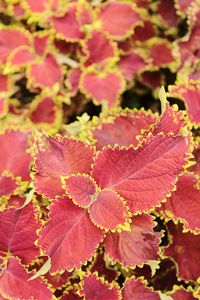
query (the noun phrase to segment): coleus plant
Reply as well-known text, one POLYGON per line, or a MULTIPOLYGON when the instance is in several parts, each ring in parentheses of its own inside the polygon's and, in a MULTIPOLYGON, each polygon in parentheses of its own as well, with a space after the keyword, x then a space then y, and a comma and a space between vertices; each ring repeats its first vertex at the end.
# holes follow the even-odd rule
POLYGON ((98 300, 102 299, 121 300, 143 299, 148 300, 190 300, 199 299, 200 261, 200 142, 199 131, 200 119, 199 22, 199 1, 163 0, 109 1, 2 0, 0 6, 0 125, 0 299, 73 299, 98 300), (95 111, 102 109, 101 113, 90 120, 90 101, 99 106, 95 111), (168 85, 168 103, 162 84, 168 85), (139 109, 121 108, 126 106, 143 108, 139 109), (80 116, 83 111, 88 111, 89 115, 80 116), (135 92, 133 99, 128 96, 130 92, 135 92), (161 102, 161 114, 158 99, 159 94, 161 102), (77 121, 70 123, 76 116, 77 121))
POLYGON ((0 184, 1 201, 0 222, 0 248, 1 264, 0 291, 2 299, 128 299, 197 299, 199 295, 198 284, 200 267, 199 262, 200 245, 199 234, 200 227, 199 220, 200 198, 198 160, 192 153, 198 149, 192 135, 191 126, 184 111, 179 111, 176 105, 170 106, 166 99, 165 91, 161 89, 160 95, 161 99, 162 115, 154 114, 149 111, 120 109, 106 112, 97 119, 80 124, 78 131, 69 133, 66 126, 62 134, 52 135, 29 129, 4 129, 0 136, 1 179, 0 184), (167 261, 164 274, 170 274, 170 263, 176 271, 170 289, 166 287, 159 274, 164 261, 167 261))

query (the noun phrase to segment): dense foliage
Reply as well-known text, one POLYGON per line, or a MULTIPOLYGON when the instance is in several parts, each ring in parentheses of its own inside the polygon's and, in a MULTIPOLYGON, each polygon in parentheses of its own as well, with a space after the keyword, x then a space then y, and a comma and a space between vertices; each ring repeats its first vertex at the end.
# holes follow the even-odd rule
POLYGON ((0 0, 0 226, 0 299, 77 300, 194 300, 200 298, 200 79, 200 0, 194 0, 109 0, 105 1, 97 0, 0 0))

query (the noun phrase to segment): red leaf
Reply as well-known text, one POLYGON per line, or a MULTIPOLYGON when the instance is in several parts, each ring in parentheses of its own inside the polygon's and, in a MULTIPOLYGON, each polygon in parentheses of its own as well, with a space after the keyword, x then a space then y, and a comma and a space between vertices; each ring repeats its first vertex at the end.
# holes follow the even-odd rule
POLYGON ((107 281, 111 283, 115 280, 116 280, 119 274, 120 273, 115 270, 116 269, 112 269, 108 267, 106 261, 104 259, 104 252, 100 253, 96 256, 93 264, 91 270, 92 273, 97 272, 99 276, 104 276, 104 277, 107 281))
MULTIPOLYGON (((185 113, 182 111, 178 111, 176 106, 169 106, 169 104, 167 102, 165 109, 165 110, 158 120, 157 121, 157 122, 154 127, 153 125, 151 128, 151 132, 155 135, 162 132, 163 133, 166 135, 170 133, 173 133, 173 135, 177 135, 182 134, 184 128, 187 128, 187 121, 185 118, 185 113)), ((148 132, 145 133, 148 134, 148 132)))
POLYGON ((95 193, 97 188, 96 184, 87 176, 79 175, 75 175, 77 176, 71 176, 65 180, 65 181, 67 192, 75 203, 84 208, 86 208, 91 205, 94 200, 95 193))
POLYGON ((184 226, 188 229, 200 230, 200 221, 199 217, 200 213, 200 189, 194 186, 197 185, 198 181, 192 174, 186 174, 178 178, 177 189, 167 201, 167 202, 162 204, 162 206, 158 209, 161 214, 162 215, 172 219, 176 221, 181 219, 184 223, 184 226))
POLYGON ((172 53, 172 49, 169 46, 165 41, 161 42, 158 42, 154 45, 151 47, 149 56, 152 60, 154 66, 157 67, 164 67, 169 65, 170 63, 175 62, 175 59, 172 53), (158 54, 159 52, 159 56, 158 54))
POLYGON ((150 216, 143 214, 132 218, 132 222, 131 227, 129 232, 125 230, 120 233, 108 233, 105 240, 105 244, 106 248, 105 252, 113 263, 118 262, 122 264, 127 267, 134 267, 141 264, 147 263, 152 260, 157 260, 159 256, 158 254, 159 250, 159 245, 161 233, 157 232, 154 232, 153 228, 155 224, 150 216))
POLYGON ((22 206, 24 203, 26 199, 24 198, 26 197, 22 197, 17 195, 11 195, 11 196, 8 200, 7 204, 7 208, 12 207, 18 208, 22 207, 22 206))
POLYGON ((44 33, 46 32, 45 31, 41 33, 36 31, 34 35, 34 41, 33 39, 34 49, 35 51, 38 56, 43 56, 47 50, 48 47, 50 43, 49 32, 44 33))
POLYGON ((141 279, 137 279, 131 278, 125 282, 122 292, 123 298, 123 300, 160 300, 159 294, 148 287, 146 285, 141 279))
POLYGON ((76 206, 67 198, 63 198, 53 203, 50 210, 50 219, 42 231, 39 239, 39 243, 46 255, 48 255, 51 259, 51 272, 54 272, 63 269, 79 268, 83 263, 91 258, 96 248, 103 237, 103 232, 92 223, 86 211, 76 206))
POLYGON ((10 53, 15 49, 20 46, 29 46, 30 44, 30 42, 29 37, 27 32, 20 29, 15 29, 11 27, 3 27, 0 31, 0 61, 1 63, 5 63, 10 53))
POLYGON ((135 10, 135 8, 130 4, 121 2, 113 1, 101 6, 98 18, 100 19, 103 29, 109 33, 110 35, 116 39, 120 39, 124 37, 133 27, 137 25, 140 21, 141 20, 139 15, 135 10))
POLYGON ((55 122, 56 118, 56 112, 60 109, 53 99, 53 97, 44 96, 39 99, 38 103, 34 102, 34 109, 31 111, 30 116, 31 121, 35 124, 45 123, 49 124, 53 124, 55 122))
POLYGON ((169 232, 172 238, 170 246, 164 250, 164 255, 169 256, 177 263, 178 267, 178 275, 180 279, 187 280, 197 280, 198 277, 200 277, 200 262, 199 258, 200 248, 200 235, 195 235, 189 232, 185 233, 182 232, 182 225, 176 225, 171 222, 168 225, 169 232))
POLYGON ((137 26, 134 30, 134 32, 132 36, 131 37, 132 41, 139 41, 143 42, 155 36, 156 36, 156 31, 153 24, 150 20, 145 20, 141 26, 137 26))
POLYGON ((194 160, 196 163, 195 165, 191 166, 189 170, 199 175, 200 175, 200 138, 198 142, 198 139, 196 143, 195 143, 193 152, 194 160))
POLYGON ((193 297, 193 293, 189 291, 184 290, 186 289, 180 288, 182 289, 179 289, 176 291, 171 295, 173 299, 174 300, 193 300, 198 299, 193 297))
POLYGON ((48 289, 46 285, 38 278, 33 281, 28 281, 32 274, 27 273, 25 269, 19 262, 16 258, 10 258, 7 267, 1 275, 0 280, 0 291, 7 297, 14 299, 23 299, 27 300, 32 298, 40 300, 52 300, 52 293, 48 289))
POLYGON ((5 94, 0 94, 0 118, 4 117, 7 113, 8 111, 8 99, 5 94))
POLYGON ((166 24, 166 28, 168 26, 176 26, 178 21, 179 21, 178 14, 177 16, 175 6, 175 2, 174 0, 170 0, 166 1, 164 0, 159 0, 159 4, 157 10, 157 14, 161 16, 162 17, 160 21, 163 22, 163 19, 166 24))
POLYGON ((68 72, 68 76, 65 82, 65 86, 66 85, 68 89, 67 92, 70 96, 71 97, 76 96, 77 92, 78 94, 79 86, 80 78, 81 74, 81 70, 79 69, 72 69, 68 72))
POLYGON ((125 223, 128 217, 128 211, 118 194, 111 190, 106 190, 106 189, 99 192, 95 200, 90 207, 89 210, 90 217, 93 223, 103 229, 115 230, 119 227, 125 223))
POLYGON ((62 80, 62 69, 60 65, 57 62, 53 55, 49 54, 48 54, 45 59, 37 63, 33 63, 28 71, 28 77, 29 85, 34 87, 35 88, 43 88, 47 87, 52 88, 55 84, 59 84, 60 87, 62 80))
POLYGON ((8 92, 9 88, 8 80, 8 76, 1 74, 0 75, 0 92, 8 92))
POLYGON ((61 176, 67 176, 78 173, 83 173, 90 174, 91 166, 93 162, 94 150, 93 148, 79 141, 72 140, 59 136, 55 137, 47 137, 44 139, 45 145, 45 151, 39 148, 36 152, 36 160, 35 165, 36 171, 34 183, 35 189, 40 193, 44 195, 49 198, 54 198, 57 196, 61 196, 65 193, 61 185, 61 176))
POLYGON ((158 71, 146 71, 142 73, 141 76, 140 82, 144 85, 145 85, 150 88, 150 89, 155 90, 161 86, 162 84, 163 78, 162 74, 158 71))
POLYGON ((197 124, 197 125, 200 124, 200 84, 196 83, 195 83, 187 85, 181 84, 178 86, 170 86, 170 93, 172 96, 176 96, 181 99, 184 100, 189 117, 192 123, 197 124))
POLYGON ((166 136, 159 135, 155 136, 152 136, 144 142, 138 149, 134 149, 131 145, 128 149, 121 149, 117 146, 113 149, 107 148, 103 149, 96 158, 93 170, 93 177, 101 188, 111 188, 118 192, 125 200, 132 213, 149 209, 156 206, 158 204, 166 197, 173 188, 179 174, 180 175, 186 162, 188 147, 186 138, 179 136, 166 136))
POLYGON ((146 65, 145 61, 144 60, 140 55, 133 52, 131 53, 120 57, 118 64, 118 65, 126 79, 131 80, 133 80, 135 75, 142 71, 146 65))
POLYGON ((85 50, 88 55, 87 56, 85 65, 88 66, 92 64, 98 63, 98 64, 102 63, 106 64, 109 59, 114 58, 115 54, 114 44, 101 32, 96 31, 92 31, 91 33, 91 37, 87 40, 85 42, 85 50))
POLYGON ((12 69, 13 65, 15 67, 26 67, 27 65, 35 60, 35 56, 33 52, 30 47, 24 46, 23 47, 19 47, 19 48, 12 52, 9 58, 9 65, 10 63, 12 69))
POLYGON ((120 94, 124 88, 124 84, 122 79, 120 75, 115 72, 111 72, 99 75, 100 74, 96 74, 93 72, 88 72, 84 74, 83 74, 81 87, 82 87, 84 93, 88 96, 92 98, 97 105, 106 103, 107 106, 111 108, 117 104, 120 94))
POLYGON ((2 176, 1 174, 0 179, 0 197, 7 195, 12 194, 17 187, 16 181, 11 177, 6 176, 2 176))
POLYGON ((35 245, 36 239, 37 241, 37 236, 36 232, 39 228, 39 224, 35 216, 34 206, 30 202, 30 204, 21 209, 17 209, 13 207, 6 210, 0 213, 0 251, 1 255, 5 256, 9 251, 12 255, 17 256, 21 259, 23 263, 27 264, 31 262, 33 259, 39 255, 39 249, 35 245))
POLYGON ((98 150, 101 150, 103 147, 108 145, 113 146, 117 144, 121 146, 131 146, 129 145, 138 146, 138 141, 136 137, 140 134, 142 129, 149 130, 151 124, 155 123, 157 119, 156 115, 151 114, 150 112, 146 112, 143 110, 136 111, 134 110, 120 110, 119 115, 115 112, 108 114, 103 115, 103 122, 100 118, 96 128, 93 129, 93 136, 96 142, 96 146, 98 150))
POLYGON ((120 298, 120 293, 117 287, 115 286, 113 286, 104 282, 94 274, 86 276, 83 279, 83 289, 82 294, 85 295, 85 299, 90 300, 100 300, 104 299, 115 300, 119 300, 120 298))
POLYGON ((77 10, 75 6, 71 6, 63 17, 53 17, 51 18, 52 24, 56 32, 57 36, 65 39, 68 41, 76 41, 82 39, 84 35, 83 34, 80 30, 80 26, 78 21, 77 19, 76 12, 77 10))
POLYGON ((28 154, 26 152, 28 148, 28 140, 29 134, 24 132, 16 131, 6 131, 6 132, 0 135, 0 174, 6 170, 10 172, 12 175, 17 176, 21 176, 22 180, 29 180, 29 171, 31 160, 31 156, 28 154))

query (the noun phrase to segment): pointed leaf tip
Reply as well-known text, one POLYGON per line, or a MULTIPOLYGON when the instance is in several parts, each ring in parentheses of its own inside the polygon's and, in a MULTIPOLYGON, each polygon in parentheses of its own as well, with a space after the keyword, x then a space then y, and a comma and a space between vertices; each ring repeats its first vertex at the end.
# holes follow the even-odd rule
POLYGON ((161 104, 161 113, 163 114, 165 112, 166 108, 167 101, 166 92, 164 87, 163 85, 160 89, 159 93, 159 97, 161 104))
POLYGON ((31 281, 41 276, 41 275, 45 275, 51 268, 51 259, 49 256, 47 260, 42 267, 31 277, 27 280, 30 281, 31 281))

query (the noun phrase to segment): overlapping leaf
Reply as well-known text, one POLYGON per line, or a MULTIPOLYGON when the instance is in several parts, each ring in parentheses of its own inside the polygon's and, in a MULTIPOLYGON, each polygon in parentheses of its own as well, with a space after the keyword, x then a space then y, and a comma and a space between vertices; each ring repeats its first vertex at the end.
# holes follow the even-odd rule
POLYGON ((92 275, 88 275, 84 276, 83 281, 83 289, 81 292, 81 294, 85 296, 86 299, 91 300, 99 300, 103 299, 118 300, 120 299, 120 292, 117 286, 113 286, 104 282, 103 281, 100 277, 99 279, 96 274, 90 274, 92 275))
POLYGON ((36 173, 34 179, 34 185, 36 190, 40 193, 44 195, 49 198, 55 198, 56 196, 60 196, 64 194, 61 183, 61 176, 65 176, 70 175, 74 173, 89 173, 91 169, 91 165, 93 161, 94 152, 93 148, 84 144, 84 143, 59 136, 53 137, 44 137, 44 150, 40 147, 37 149, 35 155, 36 155, 35 164, 36 173))
POLYGON ((0 137, 0 145, 1 143, 0 152, 0 173, 3 173, 5 171, 9 171, 13 176, 17 176, 21 177, 21 179, 26 181, 30 179, 30 171, 31 156, 27 152, 29 145, 28 139, 29 137, 29 133, 27 132, 22 132, 15 130, 16 131, 12 130, 13 131, 5 131, 7 132, 1 134, 0 137))
POLYGON ((6 298, 17 299, 29 299, 33 298, 40 300, 46 299, 48 300, 52 299, 52 294, 45 284, 38 278, 33 281, 28 281, 30 275, 20 263, 18 259, 14 258, 10 258, 7 264, 2 271, 0 279, 0 291, 6 298))
POLYGON ((40 224, 36 218, 36 214, 34 206, 30 202, 30 204, 21 209, 17 209, 13 207, 7 209, 0 213, 0 250, 1 256, 5 256, 9 253, 20 258, 23 263, 27 264, 31 262, 35 258, 39 255, 39 248, 35 244, 38 237, 36 231, 40 228, 40 224))
POLYGON ((130 226, 130 230, 125 230, 120 233, 108 233, 104 242, 106 248, 105 252, 113 263, 117 261, 118 262, 127 267, 134 267, 142 264, 147 263, 153 260, 157 260, 159 256, 159 245, 161 234, 160 232, 154 232, 153 228, 155 224, 150 216, 142 214, 143 215, 136 216, 132 218, 132 222, 130 226))
POLYGON ((89 215, 93 223, 103 229, 107 229, 114 230, 125 223, 128 219, 128 211, 125 205, 120 197, 117 193, 112 190, 107 189, 99 190, 94 181, 90 178, 86 176, 80 175, 72 176, 66 179, 65 182, 67 192, 72 199, 74 203, 84 208, 88 208, 89 215))
POLYGON ((53 203, 50 209, 50 219, 42 230, 39 239, 39 243, 46 255, 48 255, 51 259, 51 272, 53 272, 65 269, 79 268, 83 263, 90 259, 94 253, 96 248, 102 239, 103 237, 103 231, 96 227, 91 221, 87 212, 81 208, 76 206, 66 197, 53 203))
POLYGON ((113 116, 111 113, 102 117, 103 120, 100 119, 98 124, 92 130, 93 136, 96 142, 97 149, 102 149, 103 147, 108 145, 113 146, 117 144, 121 146, 131 146, 129 145, 137 146, 138 142, 136 137, 141 133, 142 129, 149 129, 150 125, 156 122, 157 117, 149 112, 149 113, 141 110, 137 111, 121 110, 115 117, 115 112, 113 112, 113 116))
POLYGON ((142 145, 136 149, 131 146, 127 149, 120 149, 118 146, 113 149, 109 148, 104 148, 96 158, 92 174, 98 185, 102 188, 111 188, 118 192, 125 200, 132 213, 149 209, 157 205, 169 194, 177 180, 177 176, 180 175, 187 159, 188 143, 186 138, 182 136, 156 135, 144 141, 142 145))
POLYGON ((124 285, 123 288, 122 292, 123 300, 137 300, 141 299, 150 300, 160 300, 160 298, 159 294, 151 289, 152 288, 147 287, 145 283, 140 279, 130 278, 132 279, 127 280, 124 285))
POLYGON ((200 209, 200 190, 197 185, 198 185, 198 179, 192 174, 185 174, 179 178, 177 185, 177 189, 167 201, 166 203, 163 203, 159 209, 159 211, 164 217, 173 219, 174 221, 181 220, 184 222, 184 226, 188 229, 196 230, 200 230, 200 223, 199 219, 200 209))
POLYGON ((190 280, 197 280, 200 276, 199 256, 200 248, 200 235, 194 235, 189 232, 185 233, 181 230, 183 230, 182 225, 176 225, 170 222, 168 225, 169 232, 172 240, 170 244, 164 251, 164 255, 171 257, 177 264, 178 268, 178 274, 179 278, 189 281, 190 280), (188 257, 190 258, 188 261, 188 257))

